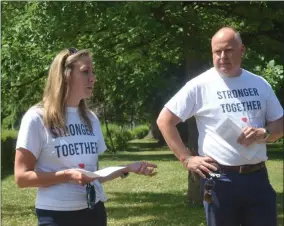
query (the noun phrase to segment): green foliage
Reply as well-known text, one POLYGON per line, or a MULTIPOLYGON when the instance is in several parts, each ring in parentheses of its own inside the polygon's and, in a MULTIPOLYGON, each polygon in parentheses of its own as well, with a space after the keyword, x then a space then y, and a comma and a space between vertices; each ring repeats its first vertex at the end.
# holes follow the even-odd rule
POLYGON ((119 126, 115 124, 108 124, 108 129, 110 134, 107 133, 107 129, 105 124, 102 125, 102 130, 103 134, 108 150, 112 151, 113 152, 119 151, 123 151, 127 149, 128 143, 133 137, 131 131, 123 127, 119 126))
MULTIPOLYGON (((211 65, 210 39, 217 29, 225 25, 234 26, 240 30, 249 55, 256 56, 256 62, 251 56, 246 59, 246 69, 251 70, 257 65, 261 65, 259 56, 265 56, 265 59, 274 59, 276 63, 266 68, 265 73, 273 80, 273 73, 280 73, 276 66, 284 62, 283 28, 284 20, 284 3, 276 2, 171 2, 107 2, 85 1, 81 2, 55 1, 40 1, 20 2, 7 1, 1 2, 2 10, 2 28, 1 32, 2 40, 2 80, 1 97, 2 95, 1 121, 5 119, 5 128, 18 128, 20 116, 32 105, 40 100, 49 65, 58 51, 67 47, 88 48, 94 52, 95 70, 97 79, 92 102, 96 105, 100 104, 104 105, 107 118, 122 125, 126 122, 142 120, 156 117, 164 102, 187 80, 193 77, 211 65)), ((279 76, 276 85, 282 82, 283 78, 279 76)))
POLYGON ((131 130, 132 133, 134 138, 137 139, 141 139, 143 138, 148 134, 149 130, 149 126, 145 125, 141 125, 137 126, 131 130))
POLYGON ((268 63, 267 61, 265 67, 257 66, 255 69, 255 71, 259 74, 264 76, 264 77, 270 84, 273 88, 276 91, 283 82, 284 75, 283 72, 283 65, 277 65, 275 61, 276 60, 270 60, 268 63))
POLYGON ((1 137, 1 169, 4 170, 8 169, 9 170, 13 169, 14 164, 15 152, 16 143, 18 132, 19 131, 13 130, 2 130, 1 137))

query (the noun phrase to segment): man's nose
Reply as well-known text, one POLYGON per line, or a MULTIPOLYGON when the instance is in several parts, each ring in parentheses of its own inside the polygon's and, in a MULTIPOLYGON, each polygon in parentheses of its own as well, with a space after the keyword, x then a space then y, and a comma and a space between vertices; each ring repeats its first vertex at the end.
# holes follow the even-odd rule
POLYGON ((221 51, 221 56, 219 57, 224 58, 226 57, 225 51, 221 51))

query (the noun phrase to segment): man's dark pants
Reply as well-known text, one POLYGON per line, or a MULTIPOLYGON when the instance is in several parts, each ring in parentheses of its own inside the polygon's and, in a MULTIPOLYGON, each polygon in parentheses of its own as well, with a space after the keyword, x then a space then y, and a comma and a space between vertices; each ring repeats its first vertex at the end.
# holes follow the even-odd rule
MULTIPOLYGON (((221 177, 214 179, 216 183, 215 187, 212 192, 214 203, 209 204, 203 200, 206 216, 208 226, 277 226, 277 217, 276 194, 269 181, 266 167, 258 171, 247 174, 241 174, 237 172, 231 172, 221 173, 221 177)), ((201 179, 201 193, 203 198, 205 179, 201 179)))

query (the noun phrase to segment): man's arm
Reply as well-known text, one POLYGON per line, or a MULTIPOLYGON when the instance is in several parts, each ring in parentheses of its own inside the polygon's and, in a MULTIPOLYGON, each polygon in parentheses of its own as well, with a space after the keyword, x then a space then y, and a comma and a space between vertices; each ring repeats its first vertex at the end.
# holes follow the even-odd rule
POLYGON ((175 125, 182 121, 174 114, 169 110, 167 108, 163 108, 157 120, 157 124, 165 140, 169 147, 188 170, 194 171, 204 178, 206 177, 203 173, 210 173, 211 170, 215 171, 218 169, 214 166, 209 163, 216 163, 212 158, 208 157, 203 157, 197 156, 191 157, 189 151, 185 146, 175 125))
POLYGON ((266 140, 268 142, 274 142, 279 139, 283 137, 283 116, 277 120, 270 122, 269 121, 266 127, 270 134, 266 140))
POLYGON ((165 140, 169 147, 174 153, 179 160, 181 161, 189 158, 190 156, 189 150, 186 148, 177 129, 176 125, 181 122, 180 118, 179 118, 174 114, 166 108, 163 108, 157 120, 157 124, 165 140))

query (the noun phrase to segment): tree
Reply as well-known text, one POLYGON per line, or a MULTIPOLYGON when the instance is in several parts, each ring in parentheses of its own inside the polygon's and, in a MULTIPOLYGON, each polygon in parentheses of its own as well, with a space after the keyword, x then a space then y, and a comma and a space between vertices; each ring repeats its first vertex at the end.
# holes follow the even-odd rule
MULTIPOLYGON (((161 135, 157 129, 156 119, 165 102, 187 81, 211 66, 210 39, 219 28, 226 25, 234 26, 241 31, 244 43, 248 46, 244 62, 244 68, 258 72, 263 72, 268 80, 273 80, 275 91, 280 92, 283 81, 283 63, 284 59, 283 32, 284 21, 283 9, 284 3, 276 2, 122 2, 51 2, 1 2, 2 10, 2 84, 1 93, 2 97, 1 120, 3 125, 9 128, 18 126, 22 114, 33 104, 40 101, 47 72, 52 59, 59 50, 68 47, 87 48, 93 51, 97 80, 94 92, 94 96, 90 101, 93 106, 103 106, 107 119, 123 125, 132 121, 146 121, 151 122, 154 135, 162 141, 161 135)), ((198 134, 193 120, 189 120, 187 130, 183 124, 184 142, 189 135, 189 145, 197 149, 196 138, 198 134)), ((190 189, 189 193, 198 190, 198 182, 195 189, 190 189)))

